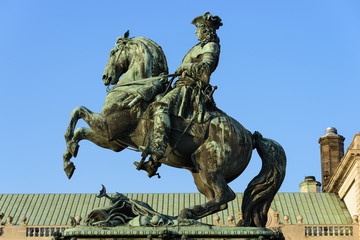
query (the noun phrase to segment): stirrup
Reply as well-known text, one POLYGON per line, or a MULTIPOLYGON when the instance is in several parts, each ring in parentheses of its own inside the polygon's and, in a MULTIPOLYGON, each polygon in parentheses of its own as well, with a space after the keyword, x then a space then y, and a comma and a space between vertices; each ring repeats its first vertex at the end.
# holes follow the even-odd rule
POLYGON ((136 161, 132 163, 136 166, 137 171, 138 170, 145 170, 144 166, 146 157, 149 155, 148 148, 144 146, 140 146, 138 147, 139 149, 142 153, 142 160, 141 158, 140 162, 136 162, 136 161))
POLYGON ((160 174, 156 172, 161 165, 161 163, 154 161, 151 157, 149 161, 144 162, 144 158, 141 158, 143 159, 139 162, 134 162, 134 166, 135 165, 137 170, 142 170, 146 171, 149 178, 150 178, 156 175, 159 177, 157 178, 161 178, 160 174))

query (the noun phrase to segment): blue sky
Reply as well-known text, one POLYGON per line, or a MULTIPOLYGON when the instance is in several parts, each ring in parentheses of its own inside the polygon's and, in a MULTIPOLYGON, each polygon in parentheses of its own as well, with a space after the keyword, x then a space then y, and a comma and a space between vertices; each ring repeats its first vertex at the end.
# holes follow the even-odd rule
MULTIPOLYGON (((360 1, 306 0, 298 1, 135 1, 19 1, 1 0, 0 5, 0 117, 2 177, 1 193, 90 193, 99 191, 103 183, 110 192, 197 192, 189 171, 164 166, 160 168, 161 179, 148 179, 145 173, 136 171, 132 162, 140 159, 140 154, 129 150, 117 153, 102 149, 86 141, 81 142, 78 156, 74 161, 77 167, 72 180, 68 180, 62 169, 62 153, 65 149, 64 134, 71 110, 80 105, 99 113, 107 94, 100 78, 116 39, 129 29, 132 36, 145 36, 157 42, 165 52, 171 73, 177 68, 186 52, 196 43, 195 27, 189 23, 195 17, 208 11, 221 17, 224 25, 217 31, 221 41, 221 53, 219 65, 210 82, 219 87, 214 95, 217 105, 251 131, 260 131, 264 137, 274 139, 284 146, 288 159, 287 175, 280 192, 299 192, 298 186, 305 176, 314 175, 320 182, 321 176, 318 140, 329 126, 336 127, 345 140, 346 148, 359 128, 359 117, 358 100, 360 68, 360 1)), ((230 184, 234 192, 243 192, 247 184, 260 170, 260 160, 255 150, 252 160, 243 175, 230 184)), ((77 126, 86 126, 82 121, 77 126)))

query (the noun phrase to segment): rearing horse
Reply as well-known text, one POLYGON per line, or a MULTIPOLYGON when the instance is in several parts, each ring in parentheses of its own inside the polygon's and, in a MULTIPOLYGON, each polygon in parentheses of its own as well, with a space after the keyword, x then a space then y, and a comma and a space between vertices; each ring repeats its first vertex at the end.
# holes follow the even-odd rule
POLYGON ((114 48, 110 52, 110 58, 103 73, 103 81, 106 86, 114 85, 119 82, 119 87, 112 90, 108 94, 101 114, 94 113, 82 105, 72 110, 70 122, 65 133, 65 137, 67 148, 63 155, 64 161, 64 170, 70 179, 75 169, 70 159, 77 156, 79 146, 78 142, 84 139, 89 140, 99 146, 119 152, 129 145, 114 141, 116 137, 128 128, 128 124, 123 124, 121 119, 129 119, 129 111, 122 111, 125 103, 129 103, 129 99, 133 99, 137 92, 138 87, 144 84, 135 81, 163 74, 168 74, 168 68, 166 58, 160 46, 151 40, 146 38, 140 37, 129 39, 128 37, 129 33, 127 31, 124 36, 118 38, 114 48), (74 132, 78 119, 82 119, 89 124, 90 128, 79 128, 74 132), (118 78, 123 74, 120 83, 118 78))
MULTIPOLYGON (((243 226, 252 226, 265 227, 268 209, 285 176, 286 157, 283 148, 273 140, 263 138, 259 132, 252 134, 234 119, 219 110, 207 123, 192 123, 175 116, 171 116, 171 131, 165 155, 168 159, 162 159, 161 162, 170 166, 188 169, 192 174, 198 190, 207 197, 208 201, 204 204, 181 210, 178 219, 198 219, 226 208, 228 202, 235 198, 235 194, 227 185, 244 171, 250 160, 253 148, 256 148, 263 162, 260 173, 251 181, 245 191, 242 205, 243 221, 243 226)), ((153 78, 162 74, 167 74, 168 70, 165 56, 160 47, 152 41, 145 38, 136 37, 131 39, 126 35, 117 39, 116 47, 110 52, 110 58, 105 69, 103 79, 105 85, 116 84, 108 93, 101 114, 94 113, 82 106, 73 110, 69 124, 65 134, 67 149, 64 153, 64 170, 70 179, 75 169, 70 159, 77 156, 79 141, 85 139, 89 140, 101 147, 110 149, 118 152, 129 146, 139 149, 139 146, 146 146, 151 139, 153 126, 152 109, 151 103, 156 96, 165 90, 162 77, 153 78), (76 123, 81 117, 91 128, 79 128, 75 131, 76 123)))

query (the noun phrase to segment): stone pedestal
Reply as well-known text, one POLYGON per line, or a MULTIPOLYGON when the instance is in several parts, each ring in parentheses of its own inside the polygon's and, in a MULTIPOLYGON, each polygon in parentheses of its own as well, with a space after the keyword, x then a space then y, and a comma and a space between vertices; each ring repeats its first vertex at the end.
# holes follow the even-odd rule
POLYGON ((269 230, 271 229, 252 227, 230 227, 208 226, 181 226, 147 227, 121 227, 103 228, 83 226, 79 226, 74 228, 68 229, 60 236, 59 236, 54 239, 69 240, 106 240, 143 239, 152 239, 156 240, 165 239, 193 240, 202 239, 218 239, 247 240, 263 239, 284 240, 282 233, 269 230))

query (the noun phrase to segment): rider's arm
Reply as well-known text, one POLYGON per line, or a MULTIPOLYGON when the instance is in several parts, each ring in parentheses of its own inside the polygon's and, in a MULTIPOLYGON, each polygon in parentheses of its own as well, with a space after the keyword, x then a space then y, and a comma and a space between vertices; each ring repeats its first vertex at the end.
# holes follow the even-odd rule
POLYGON ((216 69, 219 57, 220 51, 219 45, 215 43, 211 42, 206 44, 206 45, 202 47, 198 54, 194 53, 197 57, 192 59, 192 63, 183 63, 179 68, 177 71, 181 72, 186 71, 187 75, 196 79, 198 79, 205 82, 209 82, 209 79, 212 72, 216 69))

